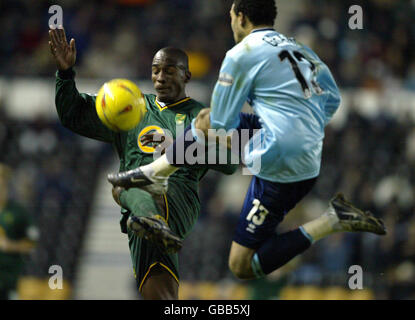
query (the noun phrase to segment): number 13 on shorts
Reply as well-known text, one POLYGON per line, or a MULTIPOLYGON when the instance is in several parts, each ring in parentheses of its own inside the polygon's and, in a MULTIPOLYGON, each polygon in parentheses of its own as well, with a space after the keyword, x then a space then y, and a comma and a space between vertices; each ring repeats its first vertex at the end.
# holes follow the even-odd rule
POLYGON ((262 205, 258 199, 254 199, 252 203, 254 205, 253 206, 246 218, 249 222, 248 226, 246 230, 252 233, 254 233, 257 226, 259 226, 263 224, 267 215, 269 214, 269 211, 262 205))

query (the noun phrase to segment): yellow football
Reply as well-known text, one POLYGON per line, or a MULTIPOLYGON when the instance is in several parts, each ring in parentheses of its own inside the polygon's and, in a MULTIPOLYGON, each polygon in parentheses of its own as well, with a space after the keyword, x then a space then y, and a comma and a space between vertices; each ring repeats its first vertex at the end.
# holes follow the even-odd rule
POLYGON ((96 111, 102 123, 110 129, 116 132, 130 130, 136 127, 143 118, 146 112, 146 104, 142 92, 132 81, 125 79, 114 79, 104 84, 100 89, 96 98, 96 111))

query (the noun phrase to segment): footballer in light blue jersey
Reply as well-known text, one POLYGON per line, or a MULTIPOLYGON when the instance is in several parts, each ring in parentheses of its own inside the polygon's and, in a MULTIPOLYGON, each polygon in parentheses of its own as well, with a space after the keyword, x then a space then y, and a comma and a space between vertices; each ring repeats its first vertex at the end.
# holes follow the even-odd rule
POLYGON ((210 119, 212 128, 217 129, 223 128, 229 130, 240 126, 240 112, 246 100, 251 105, 260 122, 262 129, 262 145, 250 150, 247 144, 245 152, 245 163, 249 164, 259 160, 261 164, 259 172, 253 172, 256 176, 270 181, 284 183, 300 181, 317 177, 320 169, 324 129, 340 104, 340 93, 328 68, 312 50, 281 34, 271 28, 255 29, 238 44, 227 53, 222 65, 219 78, 212 95, 210 119))
MULTIPOLYGON (((234 129, 241 135, 247 129, 252 139, 245 145, 244 162, 249 166, 260 162, 259 171, 257 164, 250 167, 253 177, 245 198, 229 255, 229 267, 235 276, 242 279, 258 278, 270 273, 284 265, 294 257, 308 249, 312 243, 336 232, 353 231, 364 231, 382 235, 386 233, 383 222, 372 215, 355 207, 339 194, 330 201, 328 210, 318 218, 306 223, 294 230, 280 234, 276 232, 276 228, 290 210, 308 194, 316 182, 320 169, 324 129, 340 105, 340 93, 328 68, 312 50, 277 32, 272 28, 278 11, 274 0, 234 0, 230 13, 232 29, 237 45, 226 54, 211 100, 211 109, 202 109, 196 119, 162 156, 151 164, 124 173, 109 175, 109 181, 115 186, 142 188, 150 184, 158 185, 161 191, 167 184, 167 177, 181 166, 192 166, 190 162, 182 164, 177 160, 180 152, 186 151, 201 139, 197 129, 207 133, 209 129, 234 129), (254 114, 240 113, 245 101, 252 106, 254 114), (186 141, 187 132, 193 137, 193 141, 186 141)), ((232 139, 232 148, 239 143, 232 139)))

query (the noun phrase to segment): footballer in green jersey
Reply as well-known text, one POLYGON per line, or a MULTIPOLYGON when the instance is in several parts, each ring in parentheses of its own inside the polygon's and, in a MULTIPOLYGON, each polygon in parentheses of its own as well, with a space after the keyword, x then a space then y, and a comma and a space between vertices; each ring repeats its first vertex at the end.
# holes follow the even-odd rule
POLYGON ((22 207, 17 203, 9 199, 9 191, 8 184, 12 170, 7 166, 0 163, 0 300, 12 299, 12 293, 16 290, 17 282, 23 270, 25 262, 24 258, 35 246, 38 236, 37 230, 33 223, 32 216, 22 207))
MULTIPOLYGON (((64 126, 74 132, 87 137, 113 144, 120 158, 120 171, 132 169, 152 162, 157 146, 150 136, 156 132, 167 137, 166 131, 170 131, 174 140, 178 124, 186 128, 204 106, 198 102, 186 96, 185 87, 191 77, 188 65, 188 57, 182 50, 170 47, 162 49, 154 56, 152 64, 152 80, 157 95, 144 94, 147 111, 141 122, 133 129, 127 132, 113 132, 101 123, 95 110, 95 96, 79 93, 75 85, 73 67, 76 57, 75 41, 73 38, 68 44, 63 27, 49 31, 51 51, 57 64, 58 70, 56 78, 56 106, 59 118, 64 126)), ((237 166, 225 164, 180 169, 169 181, 168 193, 158 196, 137 188, 123 189, 113 189, 114 198, 122 208, 121 228, 123 233, 128 233, 129 245, 135 276, 141 293, 144 299, 177 299, 179 274, 177 253, 166 251, 171 244, 176 249, 191 230, 200 213, 200 202, 198 194, 198 183, 209 168, 230 174, 236 170, 237 166), (160 230, 168 241, 162 247, 159 243, 150 241, 156 235, 143 233, 147 223, 152 224, 160 223, 160 230), (141 231, 135 228, 141 226, 141 231), (138 225, 136 221, 142 222, 138 225)), ((156 230, 153 224, 149 230, 156 230)))

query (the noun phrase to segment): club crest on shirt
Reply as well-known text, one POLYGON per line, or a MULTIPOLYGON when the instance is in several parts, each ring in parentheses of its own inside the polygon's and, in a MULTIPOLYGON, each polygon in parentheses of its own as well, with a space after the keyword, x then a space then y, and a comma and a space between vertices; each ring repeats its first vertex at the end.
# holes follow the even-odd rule
POLYGON ((143 137, 148 134, 153 134, 157 132, 164 135, 164 133, 163 129, 155 125, 150 125, 152 126, 148 126, 141 130, 138 136, 137 140, 137 144, 140 150, 145 153, 150 154, 154 153, 156 149, 155 149, 157 145, 161 143, 161 141, 159 142, 150 142, 149 144, 145 145, 143 143, 143 137))
POLYGON ((220 73, 218 81, 219 84, 223 86, 231 86, 233 84, 234 80, 234 79, 230 74, 226 73, 220 73))

